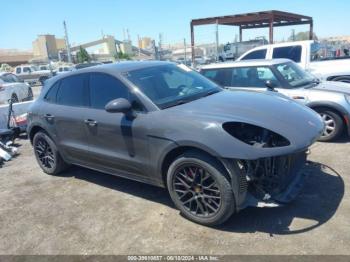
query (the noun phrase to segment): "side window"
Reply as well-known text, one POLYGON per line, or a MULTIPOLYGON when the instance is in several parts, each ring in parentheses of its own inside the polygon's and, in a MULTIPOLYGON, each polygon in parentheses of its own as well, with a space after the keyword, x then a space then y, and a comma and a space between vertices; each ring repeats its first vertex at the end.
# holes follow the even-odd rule
POLYGON ((23 70, 23 72, 27 73, 31 72, 30 68, 28 67, 24 67, 23 70))
POLYGON ((263 49, 259 50, 253 51, 249 53, 243 57, 242 56, 241 60, 245 60, 260 59, 265 59, 266 57, 267 49, 263 49))
POLYGON ((44 99, 48 102, 52 103, 56 103, 56 98, 59 85, 60 82, 56 82, 49 90, 45 96, 44 99))
POLYGON ((301 58, 302 48, 301 46, 289 46, 285 47, 282 47, 274 48, 273 53, 273 58, 286 58, 292 60, 297 63, 301 62, 301 58))
POLYGON ((274 82, 277 86, 281 86, 280 85, 277 79, 270 68, 268 67, 243 67, 241 68, 234 68, 233 71, 233 75, 232 86, 234 87, 261 88, 265 88, 265 84, 267 80, 274 82))
POLYGON ((129 95, 128 88, 119 80, 112 76, 106 74, 98 73, 91 73, 90 76, 90 104, 92 108, 100 109, 104 109, 107 103, 114 99, 121 98, 129 99, 129 95))
POLYGON ((21 82, 17 76, 13 74, 10 74, 14 82, 21 82))
POLYGON ((59 89, 57 93, 57 103, 63 105, 80 107, 88 105, 87 104, 86 86, 86 74, 81 74, 79 75, 72 76, 62 79, 61 81, 59 89))
POLYGON ((222 69, 217 69, 203 70, 202 74, 211 80, 222 86, 232 86, 232 69, 228 68, 220 68, 222 69))
POLYGON ((6 82, 11 83, 12 83, 16 82, 14 78, 13 78, 11 74, 6 74, 5 78, 6 80, 6 82))
POLYGON ((16 68, 16 73, 19 74, 21 73, 21 68, 19 67, 16 68))

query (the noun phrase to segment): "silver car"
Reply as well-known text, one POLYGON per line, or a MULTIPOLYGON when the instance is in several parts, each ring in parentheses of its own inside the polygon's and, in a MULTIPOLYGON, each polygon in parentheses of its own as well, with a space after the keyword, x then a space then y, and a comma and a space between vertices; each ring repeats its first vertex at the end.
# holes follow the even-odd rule
POLYGON ((234 90, 254 90, 263 92, 267 90, 276 91, 297 101, 311 108, 320 114, 323 119, 325 124, 325 129, 319 141, 331 141, 337 138, 342 134, 345 129, 350 136, 350 84, 330 81, 321 81, 305 71, 295 63, 287 59, 275 59, 273 60, 253 60, 215 64, 204 66, 201 70, 202 74, 221 85, 234 90))

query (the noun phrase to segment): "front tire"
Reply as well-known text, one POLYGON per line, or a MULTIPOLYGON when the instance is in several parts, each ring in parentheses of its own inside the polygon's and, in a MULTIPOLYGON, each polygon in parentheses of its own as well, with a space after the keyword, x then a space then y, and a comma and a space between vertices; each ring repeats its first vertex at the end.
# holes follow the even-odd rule
POLYGON ((60 155, 58 150, 54 142, 45 132, 39 132, 34 135, 33 141, 33 145, 35 156, 39 165, 46 174, 53 175, 57 175, 67 169, 68 165, 64 161, 60 155))
POLYGON ((317 113, 321 116, 323 120, 325 125, 325 129, 323 133, 319 139, 319 141, 326 142, 328 142, 334 140, 339 137, 342 133, 344 128, 344 124, 341 118, 338 114, 331 110, 324 108, 326 109, 316 109, 317 113))
POLYGON ((235 209, 235 203, 233 191, 229 181, 226 176, 226 172, 214 158, 200 152, 194 151, 190 151, 178 157, 169 167, 167 175, 167 184, 170 195, 175 205, 186 218, 197 223, 208 226, 218 225, 224 222, 231 216, 235 209))

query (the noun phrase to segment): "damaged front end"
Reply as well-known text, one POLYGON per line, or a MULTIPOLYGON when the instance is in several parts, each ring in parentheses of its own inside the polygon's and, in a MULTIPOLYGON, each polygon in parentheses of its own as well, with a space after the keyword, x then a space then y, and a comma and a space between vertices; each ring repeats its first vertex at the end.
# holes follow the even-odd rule
MULTIPOLYGON (((302 188, 305 179, 307 175, 306 168, 306 164, 307 152, 305 148, 296 152, 293 149, 291 154, 275 155, 268 157, 263 157, 253 160, 231 159, 230 169, 234 175, 232 181, 232 185, 236 190, 238 211, 248 206, 267 207, 276 207, 290 202, 296 198, 302 188)), ((286 138, 268 129, 250 124, 237 122, 231 122, 223 125, 223 128, 234 137, 250 147, 260 150, 288 147, 291 142, 286 138)))
POLYGON ((237 164, 241 178, 240 179, 240 188, 246 188, 245 202, 242 202, 241 209, 247 206, 272 207, 291 202, 296 198, 302 188, 307 173, 305 169, 306 163, 306 152, 297 153, 285 156, 280 156, 264 158, 256 160, 241 160, 237 161, 237 164))

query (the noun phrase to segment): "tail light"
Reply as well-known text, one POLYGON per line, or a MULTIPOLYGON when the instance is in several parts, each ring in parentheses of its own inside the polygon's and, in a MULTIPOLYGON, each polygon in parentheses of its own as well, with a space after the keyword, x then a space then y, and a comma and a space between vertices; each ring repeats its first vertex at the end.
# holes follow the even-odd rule
POLYGON ((0 92, 5 90, 5 88, 1 82, 0 85, 0 92))

